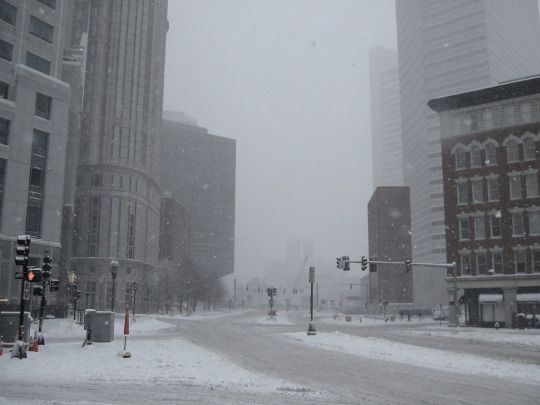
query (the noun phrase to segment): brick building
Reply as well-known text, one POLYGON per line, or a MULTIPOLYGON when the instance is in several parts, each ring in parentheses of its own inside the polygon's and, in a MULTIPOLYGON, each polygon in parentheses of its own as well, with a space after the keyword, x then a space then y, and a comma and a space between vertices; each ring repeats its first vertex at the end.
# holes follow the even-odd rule
POLYGON ((431 100, 428 105, 440 114, 442 148, 447 254, 448 261, 457 263, 455 280, 450 274, 447 280, 450 302, 457 298, 463 305, 465 322, 470 325, 493 325, 496 321, 510 327, 515 324, 522 312, 532 325, 532 319, 540 309, 540 202, 538 181, 540 136, 540 76, 431 100))

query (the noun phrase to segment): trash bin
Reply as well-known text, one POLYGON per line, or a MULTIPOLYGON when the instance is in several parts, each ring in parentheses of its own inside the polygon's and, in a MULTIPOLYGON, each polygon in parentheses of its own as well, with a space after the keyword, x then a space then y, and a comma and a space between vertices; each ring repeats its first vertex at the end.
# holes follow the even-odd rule
POLYGON ((516 316, 516 320, 517 328, 520 329, 525 329, 527 326, 527 321, 526 317, 524 313, 518 313, 516 316))
MULTIPOLYGON (((3 336, 4 343, 13 343, 18 340, 18 332, 20 312, 16 311, 0 311, 0 336, 3 336)), ((30 330, 31 324, 33 320, 29 312, 24 312, 23 335, 23 341, 28 343, 28 338, 30 334, 30 330)))
POLYGON ((95 311, 95 313, 91 313, 90 317, 90 321, 86 327, 90 328, 92 332, 91 338, 93 342, 110 342, 114 340, 114 326, 115 316, 114 312, 108 311, 95 311))

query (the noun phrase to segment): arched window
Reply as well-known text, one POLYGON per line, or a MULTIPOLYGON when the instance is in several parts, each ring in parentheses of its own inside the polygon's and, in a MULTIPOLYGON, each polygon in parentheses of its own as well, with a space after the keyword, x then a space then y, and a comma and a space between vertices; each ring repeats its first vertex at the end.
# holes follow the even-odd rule
POLYGON ((497 160, 496 145, 490 142, 485 145, 485 152, 486 156, 485 157, 485 161, 486 165, 495 165, 497 164, 497 160))
POLYGON ((482 165, 481 149, 478 145, 475 145, 471 146, 470 151, 471 167, 481 167, 482 165))
POLYGON ((524 151, 524 159, 527 160, 534 160, 536 157, 536 147, 534 139, 531 137, 529 137, 524 139, 523 143, 524 151))
POLYGON ((465 149, 460 147, 456 149, 455 154, 455 165, 456 169, 464 169, 467 167, 466 156, 466 151, 465 149))
POLYGON ((515 140, 511 140, 509 141, 508 141, 506 146, 507 148, 507 161, 510 162, 514 162, 519 161, 519 153, 518 144, 515 140))

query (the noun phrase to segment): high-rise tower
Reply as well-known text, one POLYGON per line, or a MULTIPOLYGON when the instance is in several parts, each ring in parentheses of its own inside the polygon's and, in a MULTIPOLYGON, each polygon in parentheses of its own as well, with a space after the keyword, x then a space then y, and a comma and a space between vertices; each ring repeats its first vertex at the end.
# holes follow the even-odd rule
MULTIPOLYGON (((403 151, 403 166, 404 184, 410 187, 413 254, 414 262, 446 262, 446 249, 439 119, 436 113, 428 108, 427 101, 433 98, 497 84, 502 81, 526 76, 540 72, 540 32, 537 0, 525 0, 517 2, 484 0, 458 0, 454 1, 434 0, 409 0, 396 2, 403 151)), ((446 271, 433 269, 414 271, 414 290, 424 294, 415 296, 416 303, 426 307, 439 304, 446 295, 444 280, 446 271)))
MULTIPOLYGON (((128 282, 136 281, 142 291, 149 291, 153 270, 158 261, 160 194, 158 186, 159 174, 160 131, 162 112, 165 41, 168 28, 166 0, 77 0, 74 8, 71 47, 78 47, 87 36, 86 65, 78 163, 75 185, 73 241, 71 268, 81 280, 83 294, 87 293, 90 307, 110 308, 112 280, 110 271, 111 259, 118 259, 117 300, 124 300, 122 290, 128 282)), ((146 297, 141 293, 136 296, 142 300, 146 297)))

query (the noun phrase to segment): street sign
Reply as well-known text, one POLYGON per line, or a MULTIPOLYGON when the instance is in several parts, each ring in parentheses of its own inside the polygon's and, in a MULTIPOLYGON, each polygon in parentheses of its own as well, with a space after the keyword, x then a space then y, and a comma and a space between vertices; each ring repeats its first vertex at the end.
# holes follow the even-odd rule
POLYGON ((313 284, 315 281, 315 268, 314 266, 310 266, 309 269, 309 283, 313 284))
POLYGON ((24 288, 23 299, 27 301, 30 299, 30 284, 23 281, 24 283, 24 288))

